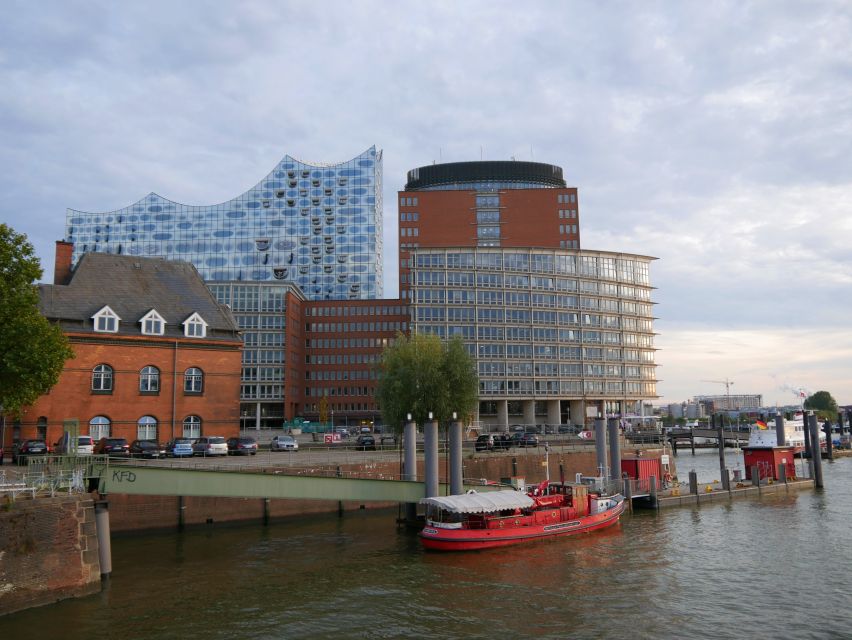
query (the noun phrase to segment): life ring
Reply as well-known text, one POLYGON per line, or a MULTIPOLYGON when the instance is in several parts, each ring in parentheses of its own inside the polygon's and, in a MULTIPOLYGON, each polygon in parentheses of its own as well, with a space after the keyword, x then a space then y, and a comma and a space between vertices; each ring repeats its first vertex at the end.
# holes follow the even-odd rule
POLYGON ((666 472, 663 477, 664 482, 669 483, 673 482, 672 481, 672 477, 670 473, 666 472))

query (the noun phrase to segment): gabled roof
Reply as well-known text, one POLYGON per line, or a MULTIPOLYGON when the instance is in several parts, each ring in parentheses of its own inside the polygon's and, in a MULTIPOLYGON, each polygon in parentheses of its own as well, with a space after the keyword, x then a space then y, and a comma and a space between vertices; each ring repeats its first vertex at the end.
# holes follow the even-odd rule
POLYGON ((165 335, 183 336, 182 322, 194 313, 198 313, 208 325, 208 338, 237 339, 238 327, 228 307, 218 304, 193 265, 186 262, 99 253, 87 253, 82 256, 68 285, 40 285, 40 311, 49 320, 59 321, 76 331, 93 331, 91 317, 107 305, 120 317, 134 321, 120 324, 119 334, 141 335, 137 321, 154 308, 167 323, 165 335))

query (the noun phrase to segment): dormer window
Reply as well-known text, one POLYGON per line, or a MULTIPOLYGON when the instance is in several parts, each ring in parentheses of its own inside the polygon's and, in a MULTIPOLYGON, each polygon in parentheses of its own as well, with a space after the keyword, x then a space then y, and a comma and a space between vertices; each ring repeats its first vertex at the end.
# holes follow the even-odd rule
POLYGON ((118 332, 119 321, 121 320, 108 305, 102 308, 92 316, 94 323, 94 330, 97 332, 105 332, 114 333, 118 332))
POLYGON ((142 329, 142 333, 146 335, 163 335, 164 333, 166 321, 163 318, 156 310, 153 309, 139 320, 142 329))
POLYGON ((192 337, 201 338, 206 337, 206 330, 208 325, 198 313, 194 313, 183 322, 184 328, 184 335, 187 337, 192 337))

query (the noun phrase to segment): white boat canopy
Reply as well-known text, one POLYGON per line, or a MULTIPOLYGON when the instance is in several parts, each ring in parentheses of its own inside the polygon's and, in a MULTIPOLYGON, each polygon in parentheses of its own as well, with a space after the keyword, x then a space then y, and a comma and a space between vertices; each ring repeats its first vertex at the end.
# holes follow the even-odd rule
POLYGON ((433 497, 420 499, 420 504, 436 507, 452 513, 488 513, 508 509, 525 508, 532 507, 535 503, 533 499, 525 493, 514 490, 499 491, 482 493, 471 492, 459 495, 433 497))

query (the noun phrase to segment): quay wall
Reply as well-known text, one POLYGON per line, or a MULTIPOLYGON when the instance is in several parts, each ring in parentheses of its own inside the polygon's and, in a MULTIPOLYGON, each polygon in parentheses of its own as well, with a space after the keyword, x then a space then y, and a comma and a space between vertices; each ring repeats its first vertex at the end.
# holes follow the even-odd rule
POLYGON ((24 609, 51 603, 67 598, 92 594, 101 590, 100 567, 93 501, 87 496, 63 496, 7 501, 0 509, 0 616, 24 609))

